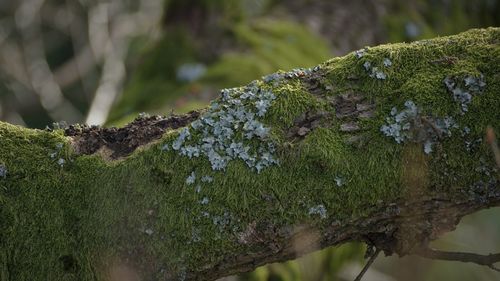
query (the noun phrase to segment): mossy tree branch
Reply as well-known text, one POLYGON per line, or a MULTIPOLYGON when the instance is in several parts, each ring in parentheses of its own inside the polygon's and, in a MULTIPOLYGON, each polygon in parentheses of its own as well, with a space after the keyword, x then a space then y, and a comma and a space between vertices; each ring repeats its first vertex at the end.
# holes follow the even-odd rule
POLYGON ((453 230, 463 216, 482 209, 500 205, 499 173, 490 144, 482 141, 487 127, 500 132, 500 28, 490 28, 409 44, 393 44, 370 48, 328 61, 313 69, 276 73, 242 88, 227 90, 209 108, 182 116, 160 117, 141 117, 125 128, 109 129, 72 126, 64 130, 44 131, 27 129, 0 123, 0 280, 110 280, 119 271, 132 272, 145 280, 212 280, 222 276, 251 270, 265 263, 288 260, 317 249, 352 241, 362 241, 387 253, 403 255, 416 253, 443 233, 453 230))

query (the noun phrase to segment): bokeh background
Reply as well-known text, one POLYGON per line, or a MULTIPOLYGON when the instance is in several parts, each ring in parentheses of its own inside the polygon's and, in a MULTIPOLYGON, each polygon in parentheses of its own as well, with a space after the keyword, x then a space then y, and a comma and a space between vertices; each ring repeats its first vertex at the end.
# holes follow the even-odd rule
MULTIPOLYGON (((342 55, 365 46, 422 39, 454 34, 476 27, 500 26, 500 0, 225 0, 0 0, 0 120, 33 128, 78 123, 112 126, 120 126, 130 121, 142 112, 165 115, 172 112, 181 113, 204 106, 223 88, 243 85, 273 71, 313 66, 331 57, 342 55)), ((364 246, 359 243, 324 250, 294 261, 262 267, 251 273, 225 278, 229 280, 352 280, 362 267, 364 246)), ((365 276, 365 280, 500 280, 500 274, 476 265, 431 261, 413 257, 380 257, 365 276)), ((500 209, 491 209, 464 218, 456 231, 447 235, 434 244, 438 248, 486 253, 500 251, 500 209)))

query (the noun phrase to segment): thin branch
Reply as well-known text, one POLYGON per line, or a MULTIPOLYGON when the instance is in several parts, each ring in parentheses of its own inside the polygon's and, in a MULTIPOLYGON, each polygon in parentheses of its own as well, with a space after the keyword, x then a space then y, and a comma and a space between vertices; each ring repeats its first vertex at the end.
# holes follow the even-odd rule
POLYGON ((429 248, 423 248, 418 250, 415 254, 422 257, 435 260, 439 260, 454 261, 474 263, 480 265, 487 266, 496 271, 500 272, 499 268, 494 266, 494 264, 500 262, 500 253, 486 255, 474 254, 476 253, 456 252, 442 251, 429 248))
POLYGON ((373 254, 371 256, 366 264, 363 268, 362 270, 354 280, 355 281, 361 281, 362 278, 366 272, 373 263, 381 251, 382 250, 377 248, 373 254))

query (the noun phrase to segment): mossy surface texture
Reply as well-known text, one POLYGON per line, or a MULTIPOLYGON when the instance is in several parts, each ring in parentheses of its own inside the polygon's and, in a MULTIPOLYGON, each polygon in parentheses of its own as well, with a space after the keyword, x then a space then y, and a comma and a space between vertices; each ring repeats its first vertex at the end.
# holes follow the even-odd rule
MULTIPOLYGON (((170 131, 159 141, 136 150, 132 155, 120 160, 106 160, 100 155, 76 155, 69 139, 60 131, 49 132, 21 128, 4 123, 0 126, 0 280, 105 280, 115 264, 127 265, 147 280, 182 279, 192 273, 222 262, 227 254, 245 254, 258 250, 250 243, 242 242, 241 234, 253 223, 269 225, 276 229, 303 224, 313 225, 320 230, 333 222, 366 215, 372 206, 403 200, 417 200, 416 196, 445 191, 450 196, 462 196, 470 190, 497 180, 493 156, 483 137, 487 125, 500 133, 500 28, 491 28, 483 30, 473 30, 458 35, 408 44, 393 44, 370 48, 325 62, 316 69, 300 74, 254 82, 263 90, 272 92, 276 98, 260 121, 270 130, 268 140, 276 146, 273 156, 280 163, 263 168, 259 173, 240 159, 231 160, 225 169, 214 171, 206 156, 188 157, 172 149, 163 149, 165 144, 171 145, 179 136, 179 131, 170 131), (413 101, 422 116, 432 120, 452 118, 455 124, 439 138, 429 133, 422 138, 410 137, 400 143, 381 131, 393 109, 404 110, 406 101, 413 101), (340 130, 343 121, 335 117, 336 106, 327 101, 348 92, 358 93, 376 106, 374 116, 358 121, 359 130, 350 133, 340 130), (466 113, 443 82, 447 76, 465 90, 464 78, 475 77, 485 83, 477 92, 472 91, 466 113), (290 137, 288 131, 304 112, 331 112, 333 116, 301 137, 290 137), (304 76, 317 75, 320 89, 310 92, 304 76), (364 67, 366 61, 386 75, 380 80, 364 67), (432 151, 424 151, 425 136, 432 139, 432 151), (354 135, 365 141, 360 145, 354 145, 348 141, 354 135), (390 60, 390 66, 383 65, 386 58, 390 60)), ((258 147, 260 140, 253 139, 248 145, 258 147)), ((226 102, 221 98, 216 102, 223 106, 226 102)))

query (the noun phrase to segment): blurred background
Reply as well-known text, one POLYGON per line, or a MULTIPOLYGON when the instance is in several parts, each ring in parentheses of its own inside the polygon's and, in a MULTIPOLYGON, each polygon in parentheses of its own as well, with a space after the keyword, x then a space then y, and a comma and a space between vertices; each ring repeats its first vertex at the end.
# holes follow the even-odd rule
MULTIPOLYGON (((0 120, 33 128, 44 128, 60 122, 120 126, 130 121, 141 112, 166 115, 172 112, 179 113, 202 107, 218 94, 218 89, 242 85, 274 71, 313 66, 331 57, 342 55, 362 47, 392 42, 411 41, 458 33, 474 27, 500 26, 500 0, 381 0, 375 1, 353 0, 68 0, 0 0, 0 120)), ((327 249, 292 262, 269 265, 250 273, 227 279, 236 280, 351 280, 362 268, 364 245, 349 244, 341 247, 327 249)), ((500 274, 475 265, 431 261, 408 257, 402 259, 380 257, 365 276, 365 280, 500 280, 500 274)), ((435 244, 442 249, 482 252, 500 252, 500 210, 491 209, 466 217, 456 232, 450 233, 435 244)))

